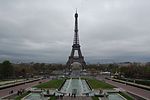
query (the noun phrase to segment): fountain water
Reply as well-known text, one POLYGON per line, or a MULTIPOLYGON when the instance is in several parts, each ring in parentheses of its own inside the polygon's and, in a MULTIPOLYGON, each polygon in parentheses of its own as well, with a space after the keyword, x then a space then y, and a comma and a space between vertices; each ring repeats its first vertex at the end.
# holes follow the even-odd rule
POLYGON ((61 89, 60 91, 63 93, 70 94, 72 94, 72 92, 76 93, 76 95, 80 96, 86 93, 90 93, 91 91, 91 90, 85 80, 83 80, 79 78, 75 79, 77 78, 73 79, 72 78, 67 80, 66 81, 64 85, 61 89))

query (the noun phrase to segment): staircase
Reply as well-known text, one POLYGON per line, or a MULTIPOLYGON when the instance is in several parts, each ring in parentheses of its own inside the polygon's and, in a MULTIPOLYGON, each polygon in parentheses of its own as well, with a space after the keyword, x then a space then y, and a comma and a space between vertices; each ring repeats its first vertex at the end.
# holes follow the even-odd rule
POLYGON ((91 97, 81 96, 72 97, 70 96, 66 96, 64 97, 60 97, 56 99, 59 100, 92 100, 92 98, 91 97))

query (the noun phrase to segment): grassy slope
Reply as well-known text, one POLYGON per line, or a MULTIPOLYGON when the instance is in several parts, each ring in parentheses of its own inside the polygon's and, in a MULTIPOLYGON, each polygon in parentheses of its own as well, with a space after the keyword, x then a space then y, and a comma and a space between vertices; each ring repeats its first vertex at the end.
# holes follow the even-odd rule
POLYGON ((27 91, 26 93, 24 93, 20 96, 15 97, 15 100, 21 100, 21 99, 29 94, 27 91))
POLYGON ((128 100, 135 100, 133 98, 126 94, 122 92, 119 93, 119 94, 126 98, 128 100))
POLYGON ((56 97, 55 96, 51 96, 49 100, 56 100, 56 97))
POLYGON ((99 98, 94 96, 92 96, 92 100, 99 100, 99 98))
POLYGON ((51 80, 45 83, 42 83, 36 86, 33 87, 42 88, 58 88, 63 84, 64 80, 62 79, 60 80, 51 80))

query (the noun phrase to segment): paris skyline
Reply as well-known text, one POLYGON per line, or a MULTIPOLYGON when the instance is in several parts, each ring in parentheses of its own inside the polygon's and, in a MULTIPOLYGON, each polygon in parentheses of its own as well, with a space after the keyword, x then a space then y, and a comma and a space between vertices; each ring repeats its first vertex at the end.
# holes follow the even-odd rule
POLYGON ((93 1, 89 0, 43 0, 29 0, 31 1, 23 0, 0 0, 0 59, 3 60, 7 59, 12 61, 31 62, 36 62, 59 63, 65 63, 71 51, 71 47, 73 43, 74 29, 74 14, 77 7, 79 18, 79 41, 81 45, 81 49, 86 61, 89 62, 105 62, 109 61, 113 62, 130 61, 150 61, 150 28, 149 30, 150 24, 150 0, 143 0, 113 0, 115 1, 107 0, 97 0, 93 1))

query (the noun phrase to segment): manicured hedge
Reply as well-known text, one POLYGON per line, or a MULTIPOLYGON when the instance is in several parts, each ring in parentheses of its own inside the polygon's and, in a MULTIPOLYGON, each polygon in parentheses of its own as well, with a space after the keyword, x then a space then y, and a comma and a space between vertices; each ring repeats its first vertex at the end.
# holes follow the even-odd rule
MULTIPOLYGON (((150 86, 150 80, 145 80, 139 79, 135 79, 135 83, 139 84, 144 85, 150 86)), ((117 79, 130 82, 134 82, 134 79, 128 79, 130 78, 127 79, 123 78, 119 78, 117 79)))

